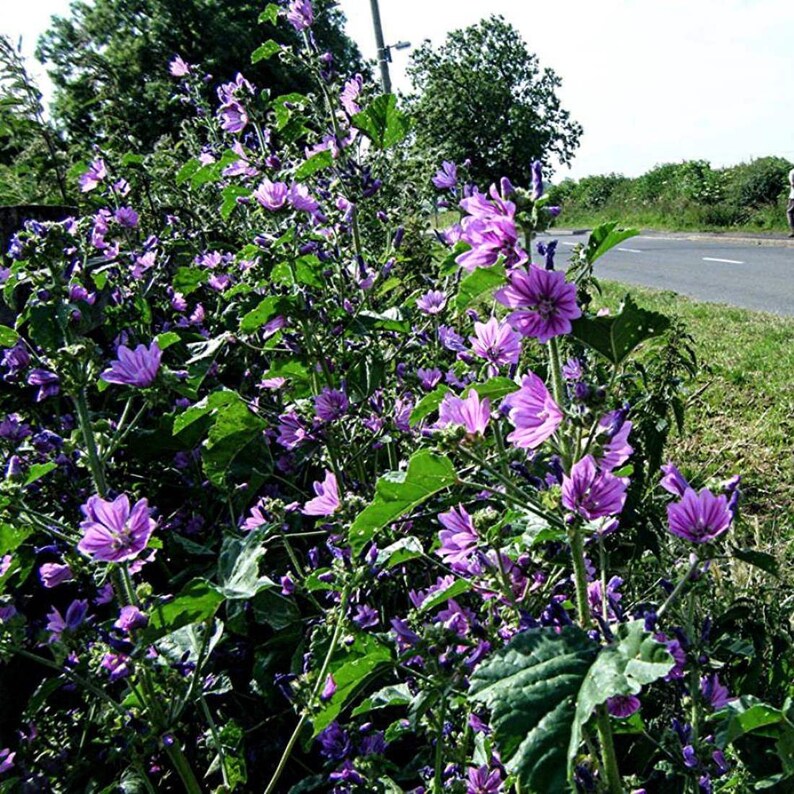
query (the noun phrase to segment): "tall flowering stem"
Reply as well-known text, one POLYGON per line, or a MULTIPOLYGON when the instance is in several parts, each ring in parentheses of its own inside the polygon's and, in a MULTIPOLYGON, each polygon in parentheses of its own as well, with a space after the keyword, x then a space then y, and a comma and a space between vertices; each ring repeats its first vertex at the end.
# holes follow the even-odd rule
MULTIPOLYGON (((549 362, 549 368, 552 385, 552 391, 555 401, 560 409, 564 409, 565 399, 565 389, 563 383, 561 357, 559 346, 556 337, 552 337, 548 342, 549 362)), ((568 444, 567 437, 561 434, 561 451, 564 467, 570 467, 573 462, 568 444)))
POLYGON ((278 765, 264 793, 271 794, 275 791, 294 747, 308 719, 308 715, 317 703, 321 692, 324 686, 332 658, 342 633, 346 615, 349 595, 348 589, 346 587, 342 593, 337 620, 328 650, 318 675, 316 683, 307 705, 304 709, 279 761, 278 765))
POLYGON ((77 414, 81 433, 85 442, 88 459, 89 467, 98 495, 103 498, 107 495, 107 487, 103 464, 99 455, 92 427, 84 390, 80 390, 73 399, 77 414))
MULTIPOLYGON (((578 517, 568 528, 568 538, 570 544, 573 564, 577 611, 581 627, 587 631, 592 625, 591 611, 588 598, 587 577, 585 562, 584 537, 578 517)), ((608 788, 609 794, 622 794, 623 790, 609 717, 606 706, 602 704, 596 711, 597 726, 601 747, 602 760, 608 788)))

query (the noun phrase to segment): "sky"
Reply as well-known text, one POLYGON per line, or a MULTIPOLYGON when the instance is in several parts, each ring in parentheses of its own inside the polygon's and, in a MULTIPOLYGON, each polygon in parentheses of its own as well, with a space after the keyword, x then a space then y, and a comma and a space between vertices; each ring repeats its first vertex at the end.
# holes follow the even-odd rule
MULTIPOLYGON (((379 0, 386 44, 407 41, 419 46, 426 38, 439 46, 448 31, 475 23, 488 14, 501 14, 519 30, 542 66, 554 69, 564 82, 559 92, 562 104, 585 129, 582 141, 571 168, 558 168, 555 179, 613 172, 635 177, 660 163, 702 158, 719 167, 771 154, 794 160, 794 102, 791 85, 794 68, 794 4, 789 0, 534 0, 379 0)), ((68 13, 68 0, 0 0, 0 32, 23 38, 24 51, 32 54, 37 36, 46 29, 50 15, 68 13)), ((348 32, 368 58, 375 56, 370 0, 338 0, 348 19, 348 32)), ((411 87, 404 73, 410 51, 394 51, 391 71, 394 89, 406 91, 411 87)))

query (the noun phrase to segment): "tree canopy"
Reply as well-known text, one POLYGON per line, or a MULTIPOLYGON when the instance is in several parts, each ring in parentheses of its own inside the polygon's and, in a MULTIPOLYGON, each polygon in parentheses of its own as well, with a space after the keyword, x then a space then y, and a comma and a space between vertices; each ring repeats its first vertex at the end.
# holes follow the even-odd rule
POLYGON ((436 50, 427 42, 413 54, 408 71, 414 89, 409 101, 416 120, 417 145, 444 158, 458 161, 471 160, 471 174, 479 183, 507 176, 519 183, 528 184, 532 159, 541 159, 548 168, 556 161, 568 164, 579 144, 582 129, 561 106, 557 93, 562 81, 552 69, 542 67, 516 29, 499 16, 492 16, 475 25, 449 33, 443 45, 436 50))
MULTIPOLYGON (((54 17, 50 30, 40 40, 37 55, 47 66, 56 89, 51 113, 72 140, 83 145, 133 140, 147 148, 164 135, 176 131, 186 112, 172 99, 175 84, 168 71, 168 63, 177 53, 189 63, 199 64, 211 74, 213 83, 231 80, 242 67, 246 77, 260 88, 268 87, 276 93, 305 90, 309 85, 303 67, 273 58, 250 65, 250 54, 267 39, 290 44, 297 34, 283 26, 257 22, 266 4, 259 0, 78 0, 72 3, 70 17, 54 17)), ((317 20, 313 30, 319 46, 333 53, 336 66, 344 75, 363 68, 357 45, 343 32, 344 16, 329 0, 314 3, 317 20)))

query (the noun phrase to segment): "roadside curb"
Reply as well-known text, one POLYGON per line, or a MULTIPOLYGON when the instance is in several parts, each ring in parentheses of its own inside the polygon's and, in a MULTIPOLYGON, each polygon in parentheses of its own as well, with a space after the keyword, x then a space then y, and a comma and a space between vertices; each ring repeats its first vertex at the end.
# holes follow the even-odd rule
MULTIPOLYGON (((727 243, 773 247, 794 248, 794 238, 763 236, 741 236, 730 233, 686 232, 661 232, 653 230, 640 229, 640 235, 662 240, 718 241, 727 243)), ((545 233, 554 236, 577 236, 589 234, 592 229, 561 229, 551 228, 545 233)))

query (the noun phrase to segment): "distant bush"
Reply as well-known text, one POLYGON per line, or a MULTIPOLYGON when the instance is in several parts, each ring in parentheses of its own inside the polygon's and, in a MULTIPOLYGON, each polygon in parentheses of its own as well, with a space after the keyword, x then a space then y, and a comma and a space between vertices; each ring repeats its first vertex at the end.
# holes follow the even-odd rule
POLYGON ((639 177, 629 178, 616 174, 589 176, 577 181, 568 178, 551 190, 552 200, 563 207, 562 223, 594 223, 612 218, 621 217, 634 224, 685 229, 725 229, 748 228, 762 230, 785 229, 785 205, 788 193, 787 176, 793 164, 784 158, 770 156, 722 169, 713 169, 708 161, 697 160, 660 164, 639 177))

